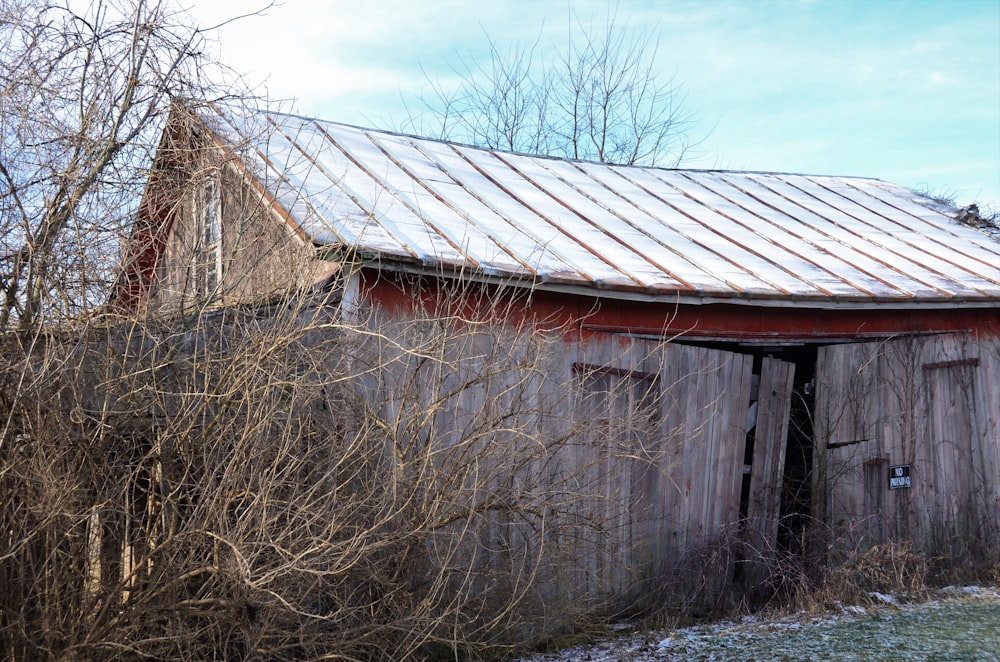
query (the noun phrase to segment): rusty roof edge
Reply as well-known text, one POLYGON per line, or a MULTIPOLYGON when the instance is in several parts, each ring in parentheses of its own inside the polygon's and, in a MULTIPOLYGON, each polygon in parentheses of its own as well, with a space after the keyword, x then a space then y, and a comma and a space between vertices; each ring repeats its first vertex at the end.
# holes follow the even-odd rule
MULTIPOLYGON (((279 191, 271 186, 241 158, 237 154, 234 146, 230 143, 214 129, 206 124, 204 114, 197 114, 195 119, 207 130, 212 141, 217 147, 234 158, 226 164, 235 169, 248 185, 270 205, 272 210, 299 241, 306 242, 312 239, 310 234, 294 217, 291 211, 280 201, 279 191)), ((230 116, 224 112, 218 104, 214 103, 209 105, 216 114, 212 118, 224 122, 248 142, 230 116)), ((274 168, 270 160, 255 147, 254 150, 261 156, 264 168, 274 170, 278 178, 275 185, 279 184, 282 173, 274 168)))
MULTIPOLYGON (((316 168, 330 179, 329 174, 299 142, 296 137, 289 134, 285 127, 274 122, 271 118, 267 117, 269 124, 280 134, 316 168)), ((299 197, 317 218, 323 218, 323 215, 319 213, 311 197, 301 191, 299 197)), ((349 242, 342 232, 331 224, 326 222, 327 229, 338 238, 341 243, 349 242)), ((284 177, 287 166, 281 170, 275 170, 279 176, 284 177)), ((358 205, 362 212, 367 212, 353 197, 351 201, 358 205)), ((276 201, 278 196, 272 196, 276 201)), ((287 215, 291 220, 291 213, 287 215)), ((296 229, 300 229, 297 224, 296 229)), ((304 233, 304 229, 299 231, 304 233)))
MULTIPOLYGON (((786 273, 764 280, 739 262, 726 258, 724 254, 703 244, 693 236, 688 239, 762 282, 748 286, 725 282, 731 287, 717 288, 700 283, 695 289, 679 289, 676 283, 644 279, 631 275, 632 269, 591 250, 592 254, 625 278, 603 270, 595 273, 597 280, 588 277, 583 269, 570 266, 573 262, 566 255, 552 254, 562 264, 548 264, 548 271, 537 275, 531 273, 531 260, 515 259, 518 264, 507 264, 501 267, 487 264, 479 265, 450 237, 435 228, 433 220, 403 201, 406 207, 465 259, 453 257, 450 250, 429 249, 417 251, 396 237, 391 237, 411 255, 372 247, 371 258, 391 269, 415 269, 422 273, 460 277, 472 270, 482 279, 501 279, 525 287, 529 286, 565 290, 569 287, 583 295, 657 301, 680 298, 692 303, 728 302, 755 305, 829 307, 835 308, 902 307, 934 307, 955 309, 966 307, 1000 308, 1000 281, 979 273, 951 258, 938 256, 910 239, 887 233, 891 241, 882 240, 881 235, 874 237, 849 223, 845 224, 840 215, 867 226, 873 225, 859 210, 863 210, 888 221, 901 224, 884 210, 893 209, 940 230, 920 214, 898 208, 892 195, 913 205, 923 206, 917 198, 893 193, 892 188, 919 196, 915 191, 870 177, 844 177, 751 171, 705 170, 674 168, 639 168, 653 179, 663 182, 669 187, 677 188, 665 179, 667 173, 678 173, 689 180, 694 173, 710 173, 752 198, 757 197, 736 184, 739 175, 779 197, 840 229, 845 236, 838 241, 873 263, 866 268, 839 257, 854 269, 897 291, 875 295, 866 291, 838 293, 824 291, 798 273, 776 264, 786 273), (784 274, 811 285, 820 290, 795 293, 782 285, 785 281, 784 274), (914 260, 904 248, 913 249, 919 255, 933 255, 937 262, 931 267, 914 260), (956 277, 967 273, 984 282, 958 288, 950 287, 950 283, 964 284, 966 279, 956 277), (895 275, 925 287, 917 288, 899 283, 895 275), (848 209, 834 203, 838 197, 850 202, 848 209), (785 187, 802 194, 802 198, 785 192, 785 187), (951 269, 940 270, 946 264, 960 272, 955 275, 951 269), (899 265, 895 257, 907 259, 906 265, 899 265), (920 268, 916 272, 907 266, 910 262, 920 268), (883 199, 880 191, 887 191, 889 200, 883 199), (827 207, 838 211, 835 218, 827 207), (852 191, 863 193, 856 199, 852 191), (855 237, 860 241, 843 243, 855 237), (872 254, 873 246, 879 249, 872 254), (946 282, 937 285, 939 279, 946 282)), ((477 166, 478 161, 495 160, 566 208, 597 229, 602 228, 510 163, 515 160, 504 157, 514 153, 460 145, 447 141, 409 136, 415 143, 436 142, 447 146, 490 181, 527 209, 572 238, 567 230, 549 220, 553 210, 533 209, 534 201, 522 199, 504 187, 507 178, 494 179, 492 166, 484 170, 477 166), (472 158, 477 153, 483 158, 472 158)), ((263 172, 278 174, 273 190, 264 186, 264 197, 270 201, 278 216, 295 231, 306 234, 305 238, 326 243, 314 229, 300 228, 292 214, 298 211, 282 206, 280 194, 284 186, 294 190, 296 185, 285 179, 285 173, 268 157, 266 144, 250 141, 256 156, 247 161, 260 161, 263 172)), ((351 125, 264 111, 264 119, 289 143, 291 151, 304 149, 291 134, 292 128, 284 129, 281 116, 296 117, 315 126, 331 145, 378 185, 386 186, 371 169, 358 162, 327 130, 351 125)), ((233 122, 229 105, 223 104, 221 109, 215 106, 195 114, 203 125, 210 114, 215 129, 206 124, 209 133, 216 142, 239 144, 243 138, 244 122, 233 122)), ((390 135, 408 136, 391 132, 359 128, 362 134, 375 144, 389 160, 395 162, 385 146, 379 145, 378 137, 390 135)), ((602 164, 555 157, 525 156, 547 171, 546 161, 568 164, 586 163, 608 167, 602 164)), ((307 195, 301 199, 307 217, 314 215, 323 219, 312 199, 307 195)), ((807 258, 799 257, 806 262, 854 287, 847 279, 807 258)), ((738 242, 733 243, 767 261, 761 247, 744 246, 738 242)), ((697 213, 697 218, 675 208, 682 215, 712 231, 697 213)), ((622 173, 632 169, 627 167, 613 167, 608 170, 628 180, 622 173)), ((986 248, 976 240, 967 244, 972 254, 972 247, 990 252, 992 248, 986 248)), ((649 260, 640 252, 622 242, 624 246, 643 259, 649 260)), ((731 219, 749 232, 754 231, 742 221, 731 219)), ((981 263, 990 261, 976 253, 977 257, 968 257, 981 263)), ((336 238, 344 240, 333 227, 326 227, 336 238)), ((400 167, 412 180, 417 175, 400 167)), ((983 237, 996 241, 996 237, 983 232, 983 237)), ((656 198, 660 196, 640 186, 648 194, 656 198)), ((950 218, 928 206, 928 211, 950 218)), ((661 198, 662 203, 670 207, 675 206, 661 198)), ((730 235, 714 231, 725 239, 730 235)), ((759 233, 753 233, 768 241, 772 241, 759 233)), ((757 201, 778 210, 769 203, 757 201)), ((392 235, 388 227, 384 227, 386 233, 392 235)), ((530 238, 532 233, 521 230, 530 238)), ((354 201, 361 210, 366 208, 354 201)))
POLYGON ((862 296, 782 295, 748 292, 727 294, 723 293, 701 293, 672 289, 626 289, 618 285, 602 287, 600 283, 584 283, 572 278, 562 278, 557 275, 541 274, 534 278, 527 274, 519 274, 495 270, 471 269, 466 265, 455 265, 451 268, 439 262, 432 264, 411 260, 399 260, 387 254, 359 254, 360 266, 378 269, 390 269, 414 275, 462 279, 471 283, 496 285, 597 298, 605 298, 650 303, 697 305, 725 304, 780 308, 792 308, 858 310, 884 308, 900 310, 915 309, 967 309, 1000 308, 1000 294, 981 298, 961 297, 868 297, 862 296))

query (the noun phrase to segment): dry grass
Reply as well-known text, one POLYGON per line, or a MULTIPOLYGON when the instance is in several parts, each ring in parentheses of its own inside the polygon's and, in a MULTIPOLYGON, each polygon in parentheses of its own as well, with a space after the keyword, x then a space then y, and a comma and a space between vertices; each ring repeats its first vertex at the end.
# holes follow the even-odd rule
POLYGON ((928 563, 908 542, 890 542, 850 552, 839 558, 833 559, 825 570, 817 587, 806 599, 814 604, 829 605, 839 601, 846 604, 865 604, 871 602, 873 593, 911 597, 918 599, 924 597, 927 591, 928 563))

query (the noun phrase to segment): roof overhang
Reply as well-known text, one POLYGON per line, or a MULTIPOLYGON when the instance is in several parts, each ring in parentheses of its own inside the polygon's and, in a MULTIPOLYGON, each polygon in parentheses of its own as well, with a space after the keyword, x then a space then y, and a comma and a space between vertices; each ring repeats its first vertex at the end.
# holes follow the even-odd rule
POLYGON ((902 310, 995 309, 1000 308, 1000 299, 993 298, 949 297, 871 298, 785 296, 780 298, 753 294, 735 295, 675 290, 654 291, 604 287, 598 282, 583 283, 555 278, 527 278, 522 274, 491 272, 466 268, 448 269, 439 264, 423 264, 380 256, 357 254, 357 267, 429 278, 444 278, 449 280, 534 291, 540 291, 591 298, 598 298, 655 304, 699 306, 718 304, 752 306, 764 308, 797 308, 831 310, 852 310, 895 309, 902 310))

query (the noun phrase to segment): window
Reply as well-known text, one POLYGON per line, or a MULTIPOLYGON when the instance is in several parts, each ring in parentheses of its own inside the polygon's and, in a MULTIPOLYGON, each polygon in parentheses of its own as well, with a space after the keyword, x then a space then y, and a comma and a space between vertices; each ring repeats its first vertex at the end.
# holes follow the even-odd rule
POLYGON ((595 426, 601 437, 629 447, 630 453, 656 442, 660 421, 659 376, 645 372, 577 363, 573 366, 581 388, 581 402, 580 413, 595 426))
POLYGON ((194 204, 196 243, 194 262, 194 282, 196 294, 199 299, 209 299, 215 296, 222 277, 221 220, 221 200, 218 180, 216 175, 210 175, 203 183, 196 194, 194 204))

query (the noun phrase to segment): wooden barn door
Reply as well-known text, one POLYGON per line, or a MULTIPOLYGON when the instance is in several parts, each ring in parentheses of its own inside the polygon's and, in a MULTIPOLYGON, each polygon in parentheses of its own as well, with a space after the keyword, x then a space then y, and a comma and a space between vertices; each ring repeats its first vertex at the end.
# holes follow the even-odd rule
POLYGON ((943 346, 939 340, 928 354, 922 368, 924 408, 927 413, 926 431, 915 457, 915 469, 921 472, 913 477, 917 482, 924 543, 929 552, 954 559, 964 558, 970 550, 969 546, 987 541, 998 504, 988 496, 997 483, 993 466, 993 449, 982 432, 987 419, 982 408, 979 389, 980 359, 969 351, 957 351, 956 347, 943 346))
POLYGON ((727 582, 734 558, 721 559, 727 567, 706 573, 697 560, 723 535, 739 536, 740 504, 751 403, 756 402, 755 438, 749 511, 751 526, 773 544, 776 533, 794 365, 766 358, 756 394, 752 392, 754 360, 753 356, 714 349, 601 335, 582 346, 578 366, 582 391, 578 415, 591 422, 591 435, 597 440, 590 478, 609 531, 606 548, 592 559, 588 574, 611 592, 619 592, 643 576, 652 579, 681 575, 700 583, 709 596, 727 582))
POLYGON ((817 365, 815 483, 818 496, 817 514, 836 540, 846 545, 877 544, 892 540, 913 540, 924 552, 955 557, 964 554, 969 541, 981 540, 996 518, 996 464, 983 397, 979 342, 965 334, 953 334, 831 346, 820 349, 817 365))
POLYGON ((760 543, 766 547, 776 543, 780 511, 795 365, 791 363, 772 358, 763 358, 757 393, 756 423, 753 432, 754 437, 749 498, 747 510, 747 527, 754 534, 750 544, 760 543))
MULTIPOLYGON (((862 537, 870 536, 875 543, 882 542, 885 504, 881 490, 866 490, 866 478, 870 485, 877 482, 879 468, 884 466, 888 483, 889 450, 885 435, 880 433, 885 417, 881 410, 885 404, 885 385, 879 383, 879 356, 885 345, 881 343, 853 343, 819 348, 817 359, 814 428, 816 441, 814 452, 814 512, 824 534, 851 547, 862 537)), ((909 388, 901 381, 901 391, 910 392, 909 388)))

